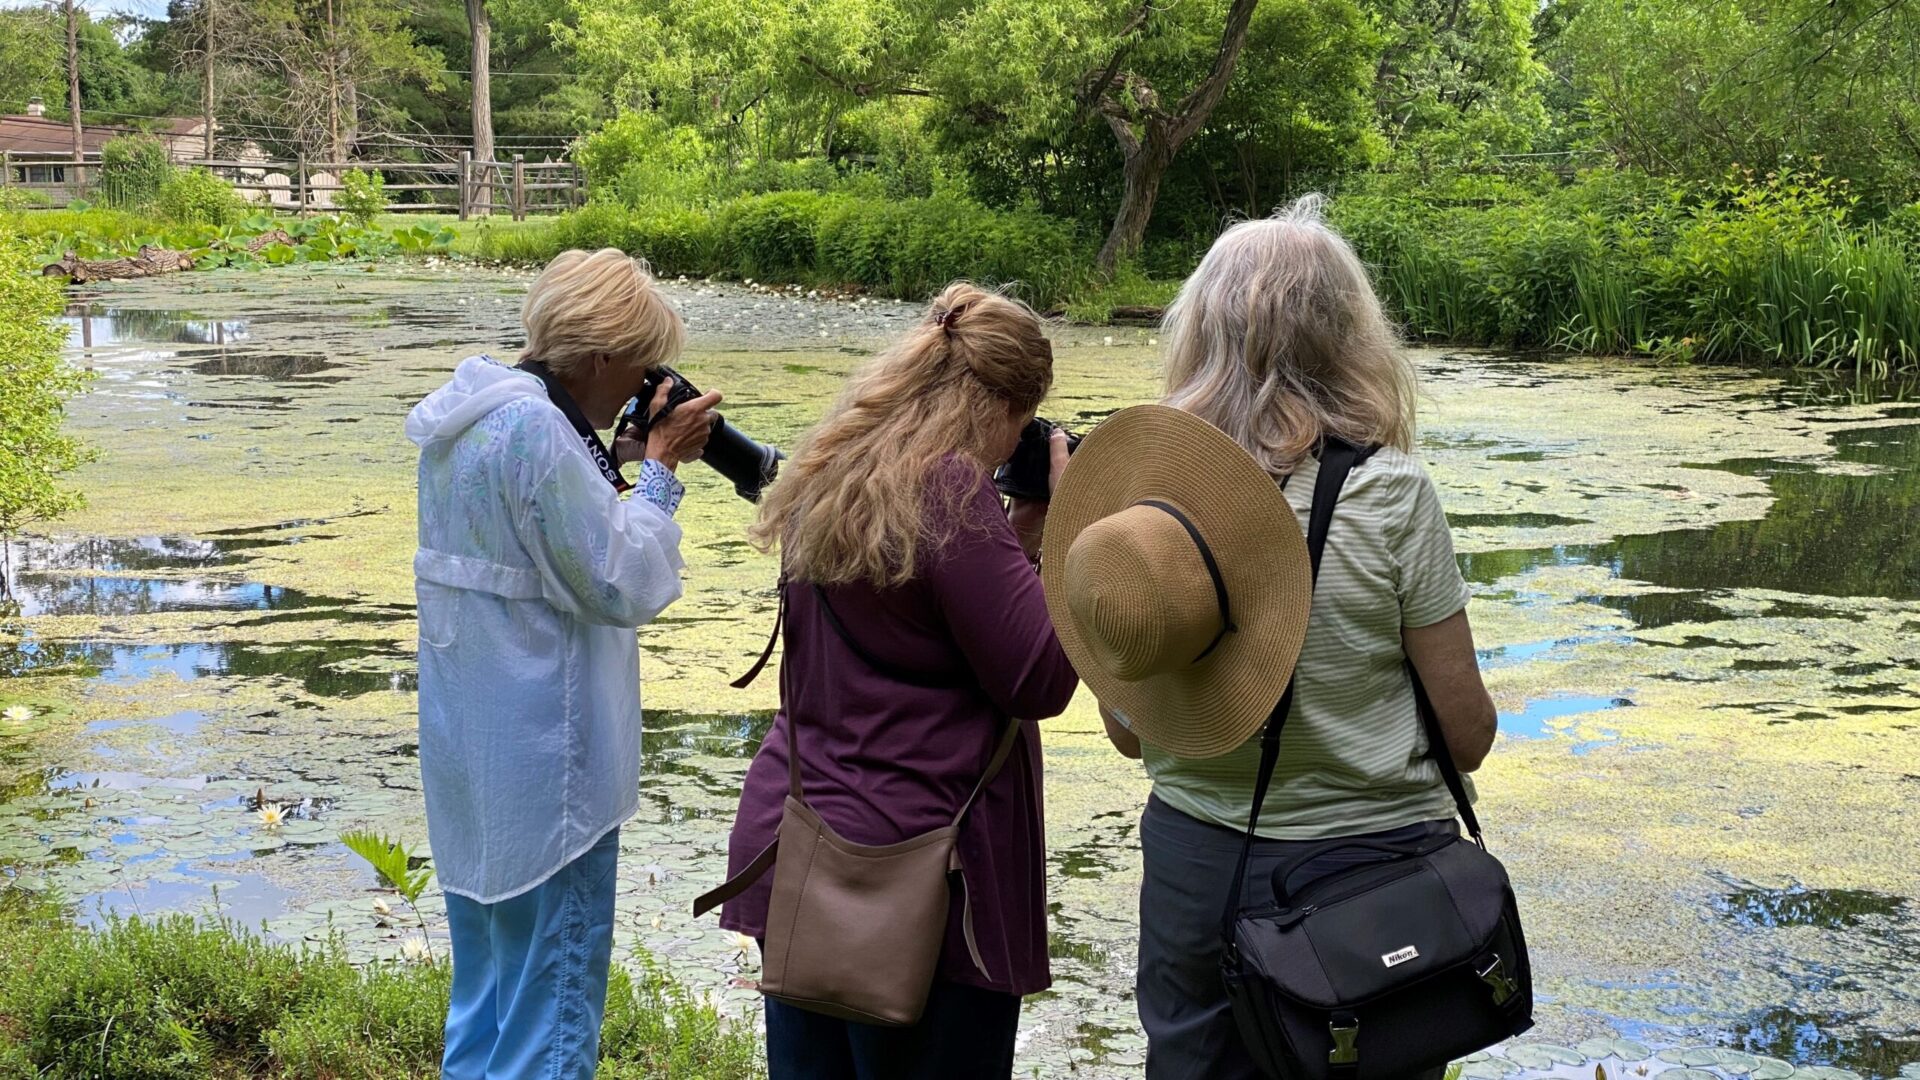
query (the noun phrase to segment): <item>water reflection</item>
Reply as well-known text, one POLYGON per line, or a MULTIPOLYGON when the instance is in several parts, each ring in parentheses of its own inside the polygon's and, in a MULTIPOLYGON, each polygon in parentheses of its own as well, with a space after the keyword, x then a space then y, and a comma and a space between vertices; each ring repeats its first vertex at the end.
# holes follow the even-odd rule
POLYGON ((211 319, 180 311, 99 307, 90 302, 69 304, 64 320, 69 329, 69 350, 88 350, 100 346, 130 343, 228 345, 249 340, 249 322, 242 319, 211 319))
MULTIPOLYGON (((1604 566, 1618 577, 1686 592, 1595 598, 1627 614, 1644 628, 1728 617, 1706 598, 1715 590, 1750 588, 1826 595, 1920 599, 1920 530, 1913 529, 1914 507, 1920 504, 1920 424, 1839 432, 1834 436, 1838 463, 1873 467, 1868 475, 1825 472, 1779 463, 1765 476, 1775 501, 1762 519, 1726 522, 1712 527, 1622 537, 1609 543, 1465 554, 1459 560, 1467 579, 1484 585, 1545 566, 1584 564, 1604 566)), ((1753 469, 1752 463, 1735 462, 1735 471, 1753 469)))

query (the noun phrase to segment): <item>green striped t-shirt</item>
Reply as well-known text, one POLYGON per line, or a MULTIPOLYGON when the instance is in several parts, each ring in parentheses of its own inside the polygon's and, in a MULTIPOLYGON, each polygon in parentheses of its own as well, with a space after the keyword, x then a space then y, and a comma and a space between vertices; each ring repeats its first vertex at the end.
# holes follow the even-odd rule
MULTIPOLYGON (((1295 700, 1284 730, 1277 769, 1260 818, 1259 836, 1276 839, 1314 839, 1374 832, 1455 815, 1438 768, 1429 760, 1404 663, 1401 629, 1437 624, 1464 608, 1469 592, 1456 563, 1448 526, 1432 483, 1418 461, 1396 450, 1382 449, 1350 474, 1336 508, 1317 582, 1305 644, 1297 667, 1295 700)), ((1246 827, 1259 760, 1258 735, 1226 755, 1205 759, 1180 758, 1144 744, 1143 757, 1157 796, 1176 810, 1237 831, 1246 827)), ((1305 531, 1319 464, 1310 458, 1286 484, 1286 496, 1305 531)))

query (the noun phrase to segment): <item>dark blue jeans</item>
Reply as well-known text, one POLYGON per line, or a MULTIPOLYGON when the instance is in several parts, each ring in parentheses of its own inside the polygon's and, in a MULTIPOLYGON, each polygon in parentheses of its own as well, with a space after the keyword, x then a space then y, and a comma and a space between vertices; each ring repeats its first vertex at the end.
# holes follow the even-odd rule
POLYGON ((1005 1080, 1011 1076, 1021 1000, 1015 995, 936 981, 920 1023, 906 1028, 862 1024, 814 1013, 768 998, 765 1005, 766 1039, 770 1080, 1005 1080))
MULTIPOLYGON (((1137 1007, 1148 1041, 1147 1080, 1260 1080, 1261 1074, 1242 1043, 1220 973, 1220 921, 1244 834, 1198 820, 1150 797, 1141 825, 1144 870, 1140 902, 1141 937, 1136 987, 1137 1007)), ((1262 890, 1271 899, 1270 877, 1274 867, 1322 841, 1256 840, 1241 902, 1252 903, 1262 890)), ((1291 886, 1300 888, 1324 875, 1379 858, 1377 854, 1349 850, 1331 852, 1299 868, 1291 886)), ((1399 844, 1458 831, 1453 821, 1431 821, 1367 836, 1399 844)))

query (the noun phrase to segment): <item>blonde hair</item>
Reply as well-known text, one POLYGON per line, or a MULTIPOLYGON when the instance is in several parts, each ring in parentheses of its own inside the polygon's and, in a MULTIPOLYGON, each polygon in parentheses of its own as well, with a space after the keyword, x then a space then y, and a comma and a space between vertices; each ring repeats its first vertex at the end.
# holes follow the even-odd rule
POLYGON ((542 360, 555 374, 564 374, 600 355, 649 369, 671 360, 684 346, 686 331, 680 316, 660 293, 646 263, 612 247, 596 251, 568 250, 553 259, 528 291, 521 314, 528 341, 520 358, 542 360))
POLYGON ((1167 338, 1167 404, 1207 420, 1236 440, 1276 479, 1290 474, 1329 433, 1360 445, 1377 443, 1410 452, 1415 427, 1416 377, 1360 261, 1347 241, 1322 221, 1322 197, 1309 194, 1269 219, 1236 223, 1217 239, 1167 311, 1164 327, 1167 338))
POLYGON ((799 442, 776 482, 765 493, 749 539, 763 553, 781 545, 786 577, 822 584, 865 582, 880 586, 903 584, 914 576, 918 555, 946 541, 974 487, 947 481, 939 468, 949 455, 980 471, 1010 416, 1035 411, 1052 385, 1052 353, 1041 319, 1022 302, 958 281, 935 297, 925 318, 904 339, 856 371, 820 423, 799 442))

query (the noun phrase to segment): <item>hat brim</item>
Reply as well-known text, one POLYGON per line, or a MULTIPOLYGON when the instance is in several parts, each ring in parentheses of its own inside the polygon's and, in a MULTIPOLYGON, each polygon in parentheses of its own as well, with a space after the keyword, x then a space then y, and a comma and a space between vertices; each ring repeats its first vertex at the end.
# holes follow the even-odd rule
POLYGON ((1164 405, 1142 405, 1119 411, 1089 433, 1073 455, 1050 504, 1043 540, 1043 582, 1050 614, 1063 649, 1101 703, 1124 714, 1132 731, 1145 741, 1176 756, 1202 758, 1226 754, 1256 733, 1271 713, 1290 680, 1304 640, 1311 607, 1312 577, 1307 547, 1295 515, 1278 485, 1236 442, 1206 421, 1164 405), (1236 628, 1204 659, 1177 670, 1131 682, 1100 668, 1070 610, 1065 580, 1066 554, 1080 532, 1098 520, 1148 499, 1165 501, 1189 516, 1216 556, 1236 628))

